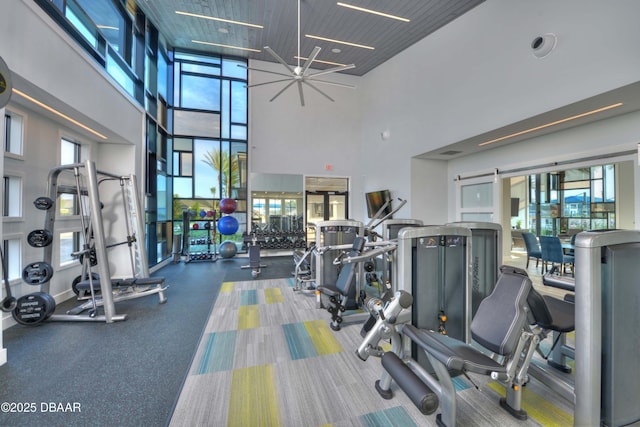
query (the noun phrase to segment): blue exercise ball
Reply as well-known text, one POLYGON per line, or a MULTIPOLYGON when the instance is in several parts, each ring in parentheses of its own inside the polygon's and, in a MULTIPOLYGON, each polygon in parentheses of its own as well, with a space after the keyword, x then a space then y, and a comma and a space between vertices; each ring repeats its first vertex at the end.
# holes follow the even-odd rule
POLYGON ((231 258, 235 256, 237 252, 237 248, 236 244, 232 241, 225 241, 220 244, 219 251, 221 257, 226 259, 227 258, 231 258))
POLYGON ((232 216, 223 216, 218 222, 218 228, 219 232, 223 235, 232 235, 237 232, 239 228, 239 224, 236 218, 232 216))

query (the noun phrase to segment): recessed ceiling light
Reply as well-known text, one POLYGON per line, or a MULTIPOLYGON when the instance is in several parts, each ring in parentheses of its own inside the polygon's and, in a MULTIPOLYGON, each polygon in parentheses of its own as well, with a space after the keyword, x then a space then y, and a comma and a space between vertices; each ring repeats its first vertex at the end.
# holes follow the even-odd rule
POLYGON ((225 34, 228 34, 229 32, 230 31, 226 28, 220 27, 219 29, 218 27, 218 32, 225 34))
POLYGON ((306 34, 305 33, 305 37, 320 40, 336 43, 357 47, 365 49, 374 50, 375 48, 370 46, 343 41, 317 36, 306 34))
POLYGON ((337 48, 335 48, 331 49, 332 52, 337 54, 340 53, 341 53, 341 49, 337 48))
POLYGON ((338 2, 337 1, 337 5, 355 10, 372 14, 397 20, 404 22, 410 22, 410 20, 406 18, 401 17, 377 11, 356 6, 344 3, 338 2))
POLYGON ((236 46, 221 44, 210 42, 194 40, 191 40, 192 43, 208 45, 227 48, 240 50, 260 53, 262 51, 261 50, 236 46))
POLYGON ((601 112, 616 108, 623 105, 623 103, 619 103, 613 104, 590 111, 558 120, 528 129, 511 134, 491 140, 479 144, 477 145, 482 146, 501 141, 511 138, 546 128, 580 118, 584 117, 601 112))
POLYGON ((194 17, 211 20, 228 23, 256 28, 262 29, 264 27, 261 25, 253 24, 239 21, 235 21, 211 16, 197 14, 186 12, 179 11, 175 11, 176 14, 187 16, 194 17))

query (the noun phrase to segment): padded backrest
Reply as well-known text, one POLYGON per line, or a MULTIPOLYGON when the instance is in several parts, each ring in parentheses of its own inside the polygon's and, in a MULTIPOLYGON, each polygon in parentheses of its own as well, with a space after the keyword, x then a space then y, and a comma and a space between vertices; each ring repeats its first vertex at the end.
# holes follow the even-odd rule
POLYGON ((540 251, 540 247, 536 238, 534 234, 530 232, 523 232, 522 234, 528 254, 529 253, 536 251, 540 251))
POLYGON ((352 248, 350 253, 348 255, 353 256, 361 254, 364 248, 366 243, 366 239, 364 237, 358 236, 356 236, 352 244, 352 248))
POLYGON ((557 263, 563 263, 563 252, 561 243, 559 237, 547 236, 540 236, 540 242, 542 250, 542 255, 543 259, 549 261, 557 263))
POLYGON ((537 292, 533 287, 529 293, 527 298, 527 302, 533 318, 530 324, 538 324, 542 326, 551 325, 553 321, 552 316, 541 294, 537 292))
MULTIPOLYGON (((357 263, 347 263, 342 266, 336 282, 336 287, 342 295, 347 295, 349 292, 352 284, 355 280, 356 267, 357 263)), ((354 239, 351 250, 348 254, 348 256, 357 256, 361 254, 364 248, 366 241, 364 237, 359 236, 354 239)))
POLYGON ((502 355, 509 355, 515 348, 527 319, 527 298, 532 286, 531 282, 525 270, 509 266, 502 266, 500 275, 492 293, 482 301, 471 324, 471 332, 473 339, 486 348, 495 353, 502 355))

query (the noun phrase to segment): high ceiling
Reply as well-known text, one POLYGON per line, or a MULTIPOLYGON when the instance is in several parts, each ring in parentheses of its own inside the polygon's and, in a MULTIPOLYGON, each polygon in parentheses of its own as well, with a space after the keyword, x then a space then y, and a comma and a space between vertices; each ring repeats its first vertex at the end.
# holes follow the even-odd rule
MULTIPOLYGON (((485 0, 408 0, 383 2, 372 0, 300 0, 300 56, 306 58, 316 45, 322 49, 316 60, 342 64, 355 64, 355 68, 344 73, 361 76, 476 6, 485 0), (410 23, 356 10, 338 4, 341 3, 370 9, 408 19, 410 23), (363 45, 375 48, 370 49, 310 38, 305 35, 311 35, 363 45)), ((274 58, 263 49, 268 45, 289 64, 295 64, 298 50, 298 0, 136 0, 137 4, 163 35, 170 46, 274 62, 274 58), (251 27, 194 16, 199 15, 258 25, 263 28, 251 27), (215 46, 198 42, 212 43, 254 49, 258 52, 215 46)), ((335 66, 314 62, 313 68, 323 69, 335 66)))
MULTIPOLYGON (((298 36, 298 0, 136 0, 137 4, 164 36, 169 46, 274 62, 274 58, 263 49, 268 46, 290 64, 296 64, 299 40, 302 62, 317 45, 322 49, 316 60, 329 61, 332 65, 314 62, 313 68, 324 69, 343 64, 355 64, 355 68, 341 72, 358 76, 362 76, 412 45, 483 2, 485 0, 400 0, 390 1, 368 0, 300 0, 300 40, 298 36), (342 3, 410 19, 406 22, 348 8, 342 3), (309 38, 306 34, 373 47, 369 49, 309 38), (251 27, 199 17, 193 15, 237 21, 258 25, 263 28, 251 27), (199 42, 250 48, 259 52, 203 44, 199 42)), ((639 82, 470 138, 423 154, 417 157, 428 159, 448 160, 594 121, 626 113, 640 109, 640 86, 639 82), (622 107, 568 121, 564 119, 616 102, 623 102, 622 107), (478 145, 494 139, 501 141, 484 146, 478 145), (515 136, 502 140, 506 136, 516 133, 515 136), (557 121, 562 122, 551 126, 546 125, 557 121)))

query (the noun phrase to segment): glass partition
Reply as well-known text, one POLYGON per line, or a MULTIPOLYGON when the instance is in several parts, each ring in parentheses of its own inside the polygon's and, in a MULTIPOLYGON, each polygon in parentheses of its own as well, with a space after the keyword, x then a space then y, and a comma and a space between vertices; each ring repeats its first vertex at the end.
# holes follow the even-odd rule
MULTIPOLYGON (((526 228, 538 235, 568 236, 584 230, 608 229, 617 228, 616 210, 619 203, 616 198, 616 163, 596 166, 578 168, 555 172, 530 175, 524 180, 527 186, 526 199, 519 207, 518 215, 512 217, 511 224, 513 229, 526 228)), ((512 192, 511 197, 522 197, 522 178, 511 178, 512 192)))

